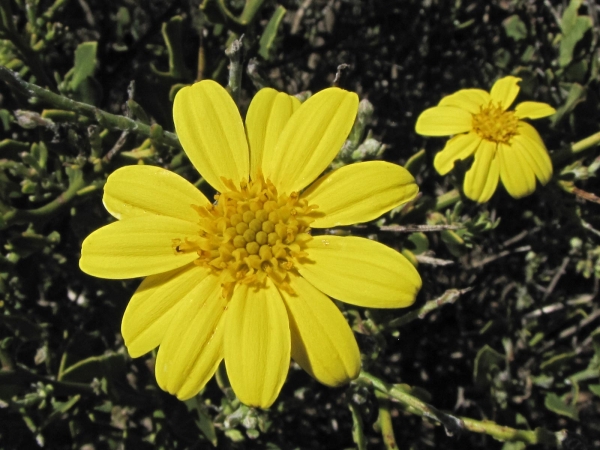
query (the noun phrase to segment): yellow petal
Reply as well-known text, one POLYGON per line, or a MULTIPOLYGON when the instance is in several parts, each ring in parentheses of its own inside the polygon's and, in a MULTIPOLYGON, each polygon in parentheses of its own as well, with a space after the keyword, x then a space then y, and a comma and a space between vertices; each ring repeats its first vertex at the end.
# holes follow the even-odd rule
POLYGON ((257 289, 243 284, 236 287, 227 312, 224 346, 226 368, 232 388, 242 403, 251 406, 267 408, 275 401, 284 382, 289 368, 291 347, 288 315, 278 290, 272 284, 268 278, 265 286, 257 289))
POLYGON ((175 173, 156 166, 140 165, 133 165, 119 168, 110 175, 104 188, 103 202, 109 213, 118 219, 123 219, 146 215, 159 215, 168 216, 194 222, 198 222, 198 215, 191 205, 205 206, 211 204, 200 191, 185 179, 175 173))
POLYGON ((545 146, 541 138, 535 129, 530 125, 524 122, 520 122, 518 126, 519 134, 513 137, 512 144, 516 151, 520 152, 531 168, 542 185, 547 184, 551 179, 553 172, 552 162, 549 156, 545 146))
POLYGON ((546 117, 553 114, 557 111, 548 104, 540 102, 533 102, 529 101, 527 102, 523 102, 518 104, 515 109, 515 115, 519 118, 525 118, 536 119, 546 117))
POLYGON ((151 275, 169 271, 183 266, 198 258, 196 252, 175 253, 173 240, 197 236, 199 232, 198 226, 190 222, 165 216, 140 216, 128 220, 112 223, 93 232, 85 239, 82 245, 82 255, 79 263, 81 270, 90 275, 104 278, 119 279, 132 278, 151 275))
POLYGON ((325 235, 314 237, 307 245, 308 261, 298 266, 299 273, 318 289, 332 297, 345 302, 360 306, 376 308, 397 308, 411 306, 422 284, 420 275, 415 268, 404 256, 383 244, 363 238, 325 235))
POLYGON ((472 130, 472 114, 464 109, 453 106, 436 106, 423 111, 417 120, 415 129, 418 134, 429 136, 444 136, 467 132, 472 130))
POLYGON ((466 174, 464 182, 464 192, 467 197, 479 203, 483 203, 489 200, 495 191, 499 180, 499 165, 496 153, 496 148, 497 144, 491 141, 483 140, 476 152, 473 165, 466 174))
POLYGON ((500 104, 504 110, 508 109, 515 99, 519 92, 520 88, 518 84, 522 79, 512 76, 507 76, 496 81, 490 92, 491 97, 493 101, 500 104))
POLYGON ((237 186, 242 179, 247 181, 249 174, 249 153, 243 123, 238 110, 231 97, 223 87, 211 80, 205 80, 183 88, 176 95, 173 107, 173 114, 176 131, 180 141, 188 157, 199 172, 213 187, 219 191, 229 190, 220 178, 231 179, 237 186))
POLYGON ((197 394, 212 377, 223 357, 224 312, 227 308, 227 299, 223 298, 220 278, 210 274, 193 287, 181 301, 160 345, 156 362, 155 371, 158 384, 164 390, 175 395, 182 400, 190 398, 197 394))
POLYGON ((489 93, 480 89, 464 89, 445 97, 439 102, 438 106, 451 106, 461 108, 473 114, 476 114, 480 112, 482 106, 488 105, 491 101, 491 97, 489 93))
POLYGON ((279 138, 276 145, 265 149, 262 164, 265 177, 271 180, 282 194, 301 190, 317 178, 327 167, 339 151, 346 139, 354 123, 358 106, 358 96, 354 93, 336 88, 330 88, 319 92, 303 103, 288 121, 279 138))
POLYGON ((535 176, 533 171, 521 153, 510 145, 498 143, 498 157, 500 169, 500 178, 508 193, 514 198, 521 198, 534 192, 535 188, 535 176))
POLYGON ((140 285, 127 305, 122 321, 121 330, 129 355, 134 358, 142 355, 157 347, 162 341, 169 325, 182 300, 210 273, 208 269, 192 264, 164 273, 147 277, 140 285))
POLYGON ((445 175, 453 169, 456 161, 465 159, 471 156, 476 151, 482 140, 481 137, 474 132, 469 132, 471 133, 454 136, 447 143, 443 150, 436 154, 434 161, 434 167, 440 175, 445 175))
POLYGON ((262 160, 265 149, 269 149, 268 152, 272 154, 273 148, 277 142, 281 133, 291 116, 300 106, 300 101, 295 97, 282 93, 270 88, 264 88, 257 93, 250 104, 246 118, 246 128, 250 150, 250 174, 251 178, 256 179, 259 173, 262 172, 262 160))
POLYGON ((309 204, 318 205, 315 221, 310 224, 312 228, 324 228, 370 221, 378 217, 395 207, 414 199, 418 192, 418 188, 413 177, 407 170, 400 166, 382 161, 372 161, 348 165, 333 171, 317 180, 302 196, 308 200, 309 204))
POLYGON ((291 295, 285 291, 281 291, 289 316, 292 341, 292 358, 305 370, 323 384, 335 387, 355 379, 359 375, 361 363, 359 350, 354 336, 344 317, 331 299, 326 296, 303 278, 292 274, 290 284, 296 295, 291 295))

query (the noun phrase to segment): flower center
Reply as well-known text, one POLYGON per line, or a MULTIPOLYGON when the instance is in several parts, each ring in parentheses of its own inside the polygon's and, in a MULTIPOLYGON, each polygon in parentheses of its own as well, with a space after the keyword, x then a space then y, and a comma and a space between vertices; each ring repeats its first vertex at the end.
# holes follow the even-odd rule
POLYGON ((472 121, 472 125, 475 132, 484 139, 500 143, 509 143, 511 138, 517 134, 518 119, 512 111, 504 111, 500 105, 495 106, 491 101, 488 106, 482 107, 479 113, 473 115, 472 121))
POLYGON ((309 225, 313 220, 308 214, 318 206, 308 204, 307 200, 299 198, 298 192, 279 195, 274 185, 268 180, 261 179, 248 182, 242 181, 239 189, 231 181, 227 180, 228 191, 215 195, 215 204, 206 207, 200 206, 193 206, 199 215, 200 235, 183 240, 173 239, 173 246, 176 253, 196 251, 198 255, 195 263, 209 268, 224 275, 223 296, 230 294, 237 283, 261 285, 268 276, 279 287, 291 292, 288 272, 292 270, 297 259, 308 256, 305 251, 306 244, 311 238, 309 225))

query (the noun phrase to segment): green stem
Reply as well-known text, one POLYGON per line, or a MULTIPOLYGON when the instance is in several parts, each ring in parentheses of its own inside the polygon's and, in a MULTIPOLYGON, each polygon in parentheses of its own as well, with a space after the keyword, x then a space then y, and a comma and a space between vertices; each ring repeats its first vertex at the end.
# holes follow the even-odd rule
POLYGON ((418 414, 442 424, 446 428, 447 432, 456 433, 466 429, 472 432, 488 435, 499 441, 508 442, 522 442, 529 445, 540 444, 560 448, 561 443, 565 436, 564 432, 554 432, 541 428, 533 430, 521 430, 499 425, 492 421, 480 421, 469 418, 456 416, 443 412, 413 396, 405 387, 387 384, 375 376, 363 371, 359 376, 358 382, 371 387, 390 398, 396 400, 418 414))
POLYGON ((239 39, 235 39, 225 51, 226 56, 230 59, 228 88, 235 103, 238 104, 239 97, 241 89, 242 69, 242 64, 243 43, 242 45, 243 35, 239 39))
POLYGON ((398 328, 407 324, 417 319, 422 319, 430 312, 441 307, 446 304, 452 304, 463 294, 473 289, 469 287, 461 290, 455 289, 449 289, 441 296, 427 302, 420 308, 405 314, 398 318, 392 320, 383 326, 385 328, 398 328))
POLYGON ((126 117, 109 113, 101 110, 91 105, 75 101, 23 80, 14 72, 3 66, 0 66, 0 79, 19 91, 30 97, 36 97, 58 109, 72 111, 86 117, 94 119, 102 126, 109 129, 132 132, 144 137, 148 137, 152 136, 154 142, 180 149, 182 148, 176 135, 170 132, 163 132, 157 136, 150 126, 126 117))
POLYGON ((70 183, 68 189, 51 202, 39 208, 31 210, 27 210, 13 209, 4 214, 3 219, 5 223, 4 228, 14 224, 34 222, 42 221, 66 206, 77 196, 78 191, 87 186, 82 173, 79 170, 72 178, 70 183))
POLYGON ((360 412, 357 406, 351 402, 348 402, 348 406, 350 410, 352 416, 353 424, 352 429, 352 433, 353 439, 357 446, 358 450, 367 450, 366 439, 364 433, 362 417, 361 418, 360 412))
POLYGON ((379 391, 375 391, 375 394, 378 400, 379 407, 378 414, 378 422, 381 432, 384 444, 387 450, 397 450, 398 448, 396 441, 391 418, 390 410, 390 403, 387 396, 379 391))
POLYGON ((594 147, 600 144, 600 131, 594 134, 574 143, 568 148, 554 153, 552 157, 552 161, 554 166, 558 165, 572 156, 579 153, 594 147))
POLYGON ((600 144, 600 131, 594 134, 575 143, 571 147, 571 153, 578 153, 582 151, 586 150, 600 144))
POLYGON ((24 386, 28 386, 34 382, 41 382, 45 384, 49 384, 54 387, 56 395, 89 394, 87 395, 94 394, 94 389, 88 384, 76 382, 71 382, 57 381, 34 373, 18 367, 13 370, 0 370, 0 385, 6 385, 13 384, 24 386))
POLYGON ((436 199, 435 211, 441 211, 453 205, 458 202, 461 198, 460 194, 457 188, 443 194, 436 199))

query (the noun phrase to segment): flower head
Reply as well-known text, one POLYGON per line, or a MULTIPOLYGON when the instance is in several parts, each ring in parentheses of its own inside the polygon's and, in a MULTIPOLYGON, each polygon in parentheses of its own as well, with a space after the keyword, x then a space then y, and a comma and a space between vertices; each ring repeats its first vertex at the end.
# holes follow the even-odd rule
POLYGON ((357 163, 329 172, 312 183, 327 168, 349 133, 357 111, 357 94, 334 88, 321 91, 301 105, 296 98, 264 88, 252 100, 244 126, 231 96, 216 82, 203 81, 182 89, 174 100, 174 119, 178 136, 191 162, 218 192, 213 203, 184 178, 158 167, 140 165, 120 168, 109 176, 104 191, 103 203, 117 221, 92 233, 83 243, 80 268, 90 275, 118 279, 146 276, 128 304, 121 329, 130 355, 135 358, 159 346, 155 371, 159 386, 182 399, 192 397, 209 381, 223 358, 232 387, 243 403, 266 408, 274 402, 288 373, 290 358, 325 385, 337 386, 358 376, 361 357, 354 336, 343 315, 328 296, 359 306, 391 308, 410 306, 422 284, 418 272, 401 254, 377 242, 357 237, 315 236, 311 230, 368 221, 415 197, 418 189, 413 178, 403 167, 380 161, 357 163))
POLYGON ((508 111, 519 91, 519 78, 508 76, 497 81, 489 93, 479 89, 464 89, 442 99, 437 106, 425 110, 419 117, 416 124, 416 133, 428 136, 438 136, 455 135, 447 143, 443 150, 435 156, 434 165, 439 174, 444 175, 451 171, 456 160, 462 160, 474 155, 474 163, 466 174, 464 182, 464 193, 471 199, 481 203, 489 200, 495 191, 500 179, 510 195, 515 198, 520 198, 531 194, 535 189, 536 177, 543 186, 549 181, 552 175, 552 164, 545 146, 536 130, 522 119, 537 119, 554 114, 556 110, 547 104, 538 102, 523 102, 517 105, 513 111, 508 111))

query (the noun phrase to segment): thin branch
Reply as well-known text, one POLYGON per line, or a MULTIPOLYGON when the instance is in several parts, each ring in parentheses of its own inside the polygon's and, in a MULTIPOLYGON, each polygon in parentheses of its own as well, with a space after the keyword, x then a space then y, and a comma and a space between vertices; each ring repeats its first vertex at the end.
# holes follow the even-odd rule
POLYGON ((410 410, 441 424, 446 428, 446 432, 450 434, 460 433, 465 430, 488 435, 499 441, 508 442, 522 442, 529 445, 541 444, 559 448, 567 433, 560 431, 555 433, 543 428, 537 428, 533 430, 522 430, 500 425, 492 421, 481 421, 465 417, 456 416, 439 410, 431 405, 424 402, 411 394, 411 389, 401 386, 388 384, 368 373, 363 371, 359 376, 357 382, 370 387, 386 395, 390 398, 396 400, 410 410))
POLYGON ((393 428, 390 411, 390 402, 388 397, 384 394, 376 390, 375 395, 378 401, 379 406, 378 411, 378 423, 386 450, 396 450, 398 449, 393 428))
POLYGON ((182 149, 181 145, 177 137, 174 133, 164 131, 157 136, 153 132, 152 127, 124 116, 112 114, 99 109, 91 105, 75 101, 31 83, 25 81, 16 73, 3 66, 0 66, 0 80, 5 82, 10 86, 31 98, 37 98, 59 109, 72 111, 86 117, 94 119, 102 126, 109 129, 132 132, 145 137, 152 137, 156 143, 182 149))
POLYGON ((452 225, 448 224, 436 225, 404 225, 392 224, 390 225, 383 225, 379 227, 381 231, 385 231, 405 233, 420 232, 434 232, 446 230, 457 230, 465 227, 462 225, 452 225))
POLYGON ((397 328, 405 325, 417 319, 422 319, 432 311, 441 307, 446 304, 452 304, 462 295, 472 290, 474 288, 469 287, 460 290, 454 289, 447 290, 442 296, 427 302, 423 306, 400 317, 392 320, 383 326, 385 328, 397 328))

